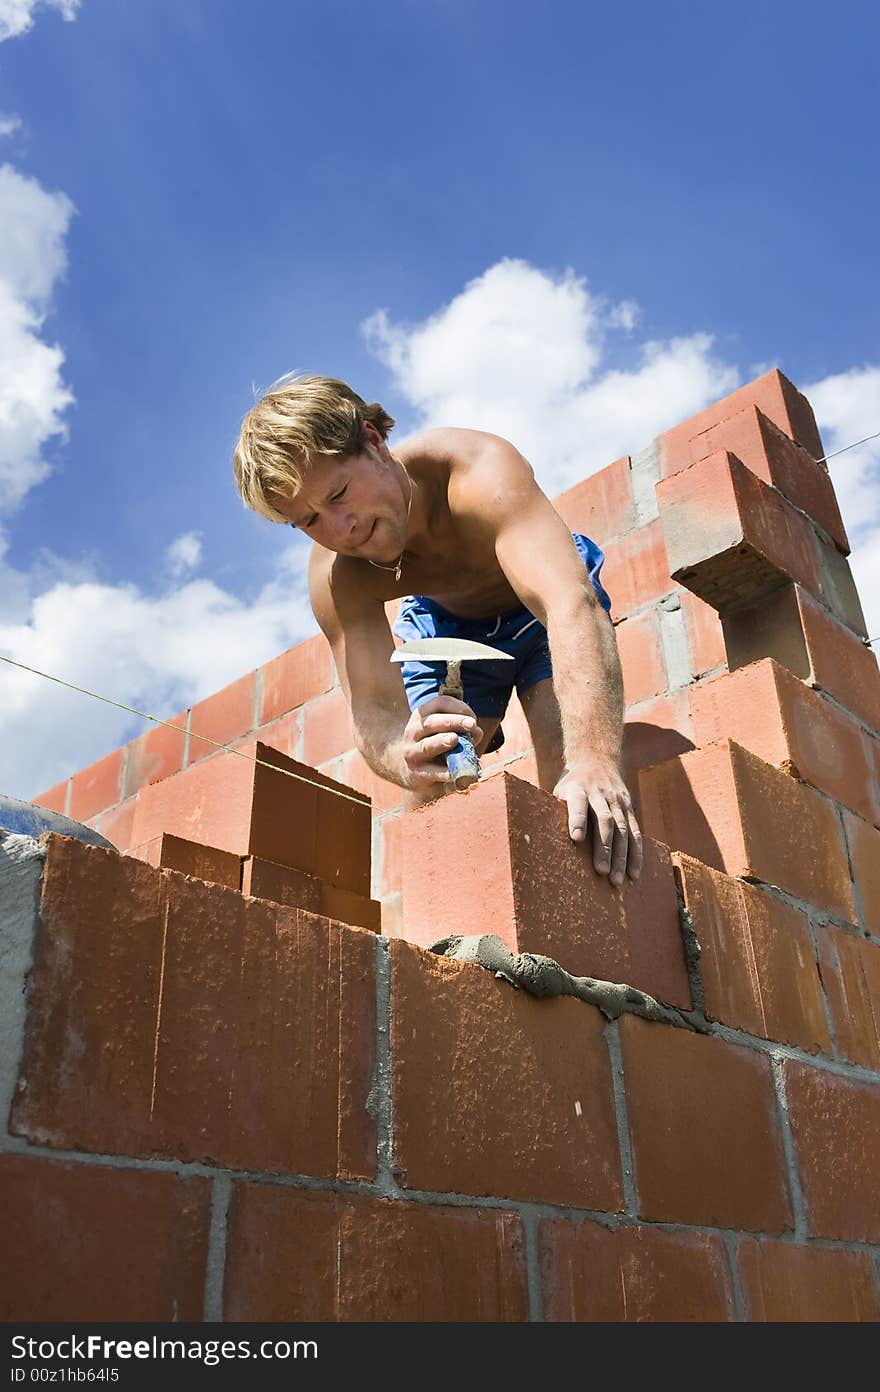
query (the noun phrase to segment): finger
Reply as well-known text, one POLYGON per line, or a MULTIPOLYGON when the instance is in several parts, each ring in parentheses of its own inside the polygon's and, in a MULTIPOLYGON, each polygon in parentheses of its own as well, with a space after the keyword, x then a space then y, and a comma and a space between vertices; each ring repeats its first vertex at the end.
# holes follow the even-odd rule
POLYGON ((610 870, 615 830, 615 822, 605 798, 595 792, 590 799, 590 808, 594 817, 593 852, 595 871, 600 874, 608 874, 610 870))
POLYGON ((459 734, 447 732, 435 735, 429 735, 417 741, 414 754, 419 763, 443 758, 459 744, 459 734))
POLYGON ((428 734, 445 733, 453 730, 465 733, 473 738, 479 727, 474 716, 454 713, 436 713, 423 718, 420 723, 420 728, 428 734))
POLYGON ((563 794, 568 810, 568 822, 570 839, 575 842, 583 842, 586 837, 588 818, 588 805, 586 791, 575 784, 564 789, 563 794))
POLYGON ((446 695, 441 695, 430 699, 417 708, 419 712, 423 712, 427 716, 439 712, 444 712, 467 715, 473 718, 476 714, 467 703, 454 697, 446 695))
POLYGON ((631 807, 628 811, 629 835, 629 846, 627 872, 632 881, 638 879, 641 871, 643 860, 643 845, 642 836, 631 807))
POLYGON ((612 815, 615 829, 612 849, 610 875, 610 880, 613 885, 618 886, 622 884, 627 865, 628 853, 629 828, 625 812, 620 807, 612 807, 612 815))

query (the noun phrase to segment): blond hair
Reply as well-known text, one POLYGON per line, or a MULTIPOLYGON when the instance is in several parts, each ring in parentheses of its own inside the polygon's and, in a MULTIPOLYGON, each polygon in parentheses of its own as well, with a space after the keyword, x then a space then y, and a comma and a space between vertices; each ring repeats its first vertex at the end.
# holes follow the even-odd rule
POLYGON ((349 456, 361 452, 365 444, 364 423, 369 421, 385 439, 395 422, 379 403, 366 404, 344 381, 323 376, 289 374, 276 381, 245 416, 233 455, 233 470, 238 490, 246 506, 272 521, 284 522, 288 520, 271 505, 269 493, 294 497, 302 486, 303 472, 313 454, 349 456))

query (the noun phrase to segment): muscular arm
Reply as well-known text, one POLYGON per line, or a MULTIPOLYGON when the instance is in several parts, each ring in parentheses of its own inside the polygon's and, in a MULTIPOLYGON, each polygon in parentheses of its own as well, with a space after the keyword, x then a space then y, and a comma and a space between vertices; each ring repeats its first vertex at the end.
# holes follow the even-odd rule
POLYGON ((350 564, 315 545, 310 559, 309 574, 310 601, 316 618, 332 648, 340 681, 350 706, 356 746, 373 771, 390 782, 423 794, 451 781, 442 757, 457 741, 457 731, 465 730, 478 740, 481 733, 469 707, 451 697, 439 697, 410 714, 399 667, 390 661, 394 645, 383 602, 366 594, 350 564))

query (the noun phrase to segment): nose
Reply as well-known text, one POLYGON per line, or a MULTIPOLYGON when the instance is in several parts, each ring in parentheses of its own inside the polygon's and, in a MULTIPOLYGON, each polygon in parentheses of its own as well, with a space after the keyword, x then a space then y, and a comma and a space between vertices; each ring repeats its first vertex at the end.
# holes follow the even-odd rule
POLYGON ((339 512, 332 517, 333 534, 335 539, 342 544, 350 544, 358 528, 357 520, 351 512, 339 512))

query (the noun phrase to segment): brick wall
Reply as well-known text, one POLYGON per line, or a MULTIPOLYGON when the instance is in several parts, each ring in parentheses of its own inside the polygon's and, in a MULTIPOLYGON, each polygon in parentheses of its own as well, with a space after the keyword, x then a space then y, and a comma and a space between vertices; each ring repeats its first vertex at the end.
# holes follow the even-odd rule
POLYGON ((808 402, 774 371, 554 500, 566 522, 601 542, 627 689, 626 767, 648 843, 642 880, 613 891, 567 837, 563 807, 537 788, 525 723, 516 706, 505 721, 507 741, 476 788, 404 817, 396 789, 374 778, 352 747, 347 713, 324 639, 312 638, 179 717, 181 733, 156 728, 37 800, 93 823, 129 857, 55 838, 5 856, 15 910, 6 989, 12 1019, 1 1160, 15 1212, 4 1319, 876 1320, 880 1315, 880 1202, 869 1178, 880 1161, 880 681, 846 560, 847 543, 808 402), (492 931, 516 951, 545 952, 574 973, 629 985, 679 1008, 679 1026, 604 1015, 575 999, 535 1000, 472 964, 450 962, 425 949, 447 933, 492 931), (200 732, 264 759, 269 770, 197 743, 200 732))

